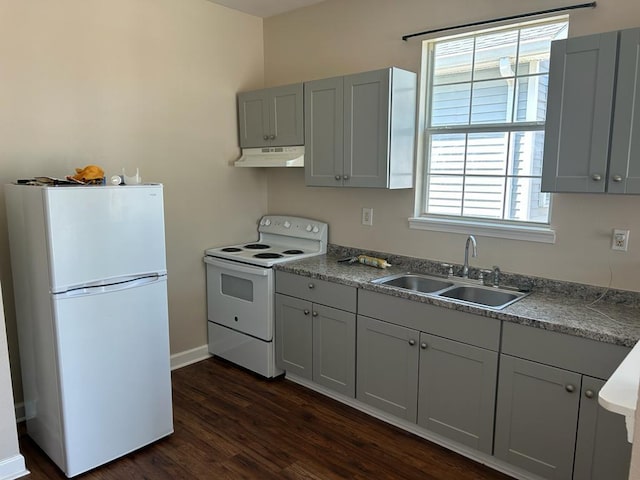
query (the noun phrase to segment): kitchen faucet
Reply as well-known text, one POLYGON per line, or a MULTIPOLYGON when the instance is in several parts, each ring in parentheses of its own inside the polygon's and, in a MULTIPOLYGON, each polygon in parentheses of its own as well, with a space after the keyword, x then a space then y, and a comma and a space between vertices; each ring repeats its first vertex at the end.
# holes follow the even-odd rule
POLYGON ((475 238, 473 235, 469 235, 466 241, 465 250, 463 270, 462 277, 467 279, 469 275, 469 260, 468 262, 469 246, 471 242, 473 247, 472 254, 473 257, 477 257, 477 243, 475 238))

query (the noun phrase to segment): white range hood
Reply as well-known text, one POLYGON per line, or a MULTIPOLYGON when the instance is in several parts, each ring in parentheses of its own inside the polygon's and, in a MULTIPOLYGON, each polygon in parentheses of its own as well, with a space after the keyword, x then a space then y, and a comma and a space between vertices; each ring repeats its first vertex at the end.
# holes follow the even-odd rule
POLYGON ((268 147, 243 149, 241 157, 233 164, 237 167, 304 167, 304 146, 292 146, 290 147, 268 147))

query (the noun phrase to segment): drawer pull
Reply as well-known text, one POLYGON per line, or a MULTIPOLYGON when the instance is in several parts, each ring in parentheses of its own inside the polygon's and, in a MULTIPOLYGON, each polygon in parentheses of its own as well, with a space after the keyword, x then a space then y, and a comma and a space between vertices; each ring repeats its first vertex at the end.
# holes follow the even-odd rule
POLYGON ((420 343, 422 344, 420 345, 422 349, 427 349, 428 345, 427 347, 427 343, 423 342, 424 343, 420 343))
POLYGON ((590 399, 594 397, 594 391, 590 389, 589 389, 585 391, 585 397, 590 399))
POLYGON ((567 392, 572 393, 575 391, 575 387, 571 384, 567 384, 566 386, 565 384, 565 389, 567 392))
POLYGON ((593 174, 592 177, 593 180, 596 181, 600 181, 602 178, 600 174, 593 174))
POLYGON ((312 314, 313 317, 317 317, 318 316, 318 312, 317 311, 313 311, 312 314))
POLYGON ((413 339, 411 339, 408 341, 409 345, 414 346, 416 343, 417 342, 413 339))
POLYGON ((304 315, 309 315, 310 311, 306 309, 303 310, 304 315))

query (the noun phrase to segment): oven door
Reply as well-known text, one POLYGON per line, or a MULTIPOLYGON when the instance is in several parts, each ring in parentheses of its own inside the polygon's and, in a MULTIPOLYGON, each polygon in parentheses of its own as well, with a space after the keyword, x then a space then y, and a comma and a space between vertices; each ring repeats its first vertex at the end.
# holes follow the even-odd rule
POLYGON ((204 260, 207 270, 207 294, 208 320, 215 323, 266 341, 271 341, 273 337, 274 313, 274 277, 272 269, 229 261, 206 256, 204 260))

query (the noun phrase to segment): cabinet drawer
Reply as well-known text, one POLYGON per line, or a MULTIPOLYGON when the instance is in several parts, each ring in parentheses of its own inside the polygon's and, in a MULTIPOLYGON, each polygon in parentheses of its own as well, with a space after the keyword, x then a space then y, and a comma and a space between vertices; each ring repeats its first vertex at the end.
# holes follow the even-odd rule
POLYGON ((629 348, 533 327, 504 322, 503 329, 502 352, 514 356, 527 359, 604 379, 608 379, 629 352, 629 348))
POLYGON ((357 296, 357 289, 353 287, 293 274, 286 272, 276 271, 276 292, 287 295, 311 301, 317 303, 352 312, 356 312, 357 296))
POLYGON ((365 290, 361 290, 359 294, 358 309, 359 314, 368 316, 413 329, 496 351, 498 351, 500 338, 500 321, 495 319, 442 307, 431 305, 365 290))

